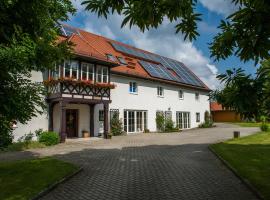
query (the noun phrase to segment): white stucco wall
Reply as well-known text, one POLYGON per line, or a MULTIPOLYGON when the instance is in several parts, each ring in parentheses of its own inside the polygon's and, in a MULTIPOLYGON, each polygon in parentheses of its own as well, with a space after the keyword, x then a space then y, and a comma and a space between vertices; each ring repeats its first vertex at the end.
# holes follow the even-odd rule
MULTIPOLYGON (((111 82, 116 84, 116 88, 111 90, 111 98, 112 102, 109 106, 109 109, 119 109, 120 113, 120 118, 123 119, 124 109, 143 110, 147 110, 148 129, 151 131, 156 131, 156 124, 155 120, 156 116, 156 111, 159 110, 166 111, 170 109, 172 113, 172 118, 175 123, 176 119, 176 111, 190 112, 191 128, 197 127, 204 119, 204 112, 210 109, 207 93, 201 91, 183 88, 153 81, 121 76, 113 74, 111 77, 111 82), (137 82, 138 88, 138 94, 133 94, 129 93, 129 81, 137 82), (164 89, 164 97, 157 97, 157 86, 162 86, 164 89), (178 96, 178 91, 181 89, 184 93, 184 98, 182 101, 178 96), (196 113, 199 112, 201 121, 197 124, 196 120, 196 113), (200 96, 199 100, 195 100, 195 92, 199 92, 200 96)), ((14 131, 15 140, 30 131, 34 132, 36 130, 40 128, 47 130, 48 128, 48 121, 47 114, 45 113, 34 118, 25 125, 18 124, 16 129, 14 131)), ((79 121, 78 134, 81 138, 83 129, 90 131, 90 117, 89 106, 84 104, 68 104, 66 109, 79 109, 79 121)), ((95 107, 95 114, 94 112, 95 120, 95 136, 98 136, 99 133, 103 132, 102 122, 99 122, 99 110, 103 108, 103 104, 97 104, 95 107)), ((54 131, 59 132, 60 130, 60 109, 59 104, 54 105, 53 118, 53 125, 54 131)), ((34 81, 43 81, 42 72, 33 72, 32 79, 34 81)))
MULTIPOLYGON (((37 115, 37 117, 33 117, 30 121, 25 124, 18 123, 17 126, 18 127, 14 129, 13 133, 14 137, 14 141, 16 141, 22 136, 25 134, 27 134, 30 132, 34 133, 34 131, 40 129, 47 130, 48 128, 48 119, 46 111, 43 111, 45 112, 41 115, 37 115)), ((41 82, 43 81, 43 77, 41 72, 33 71, 32 71, 31 75, 31 80, 34 82, 41 82)), ((36 139, 35 137, 34 139, 36 139)))
POLYGON ((204 112, 210 109, 208 97, 206 92, 196 90, 186 89, 176 86, 156 82, 133 78, 116 75, 111 75, 111 82, 116 83, 116 88, 111 91, 111 98, 112 102, 110 105, 110 109, 119 109, 120 113, 120 118, 124 119, 123 118, 124 109, 144 110, 148 110, 148 129, 151 131, 156 131, 156 124, 155 120, 156 116, 156 111, 161 110, 165 111, 169 109, 172 111, 172 118, 175 123, 176 119, 176 111, 186 111, 190 113, 191 128, 197 127, 204 119, 204 112), (138 88, 138 94, 133 94, 129 93, 129 82, 132 81, 137 82, 138 88), (157 97, 157 86, 160 86, 164 88, 164 97, 157 97), (180 100, 178 96, 178 91, 181 89, 184 93, 184 99, 180 100), (196 121, 196 113, 199 112, 201 121, 198 124, 196 121), (195 92, 199 92, 200 96, 199 100, 195 100, 195 92))

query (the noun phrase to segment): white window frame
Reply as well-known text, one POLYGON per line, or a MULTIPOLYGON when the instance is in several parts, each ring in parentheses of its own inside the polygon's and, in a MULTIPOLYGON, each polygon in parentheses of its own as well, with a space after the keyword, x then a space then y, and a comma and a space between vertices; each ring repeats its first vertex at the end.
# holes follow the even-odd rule
POLYGON ((195 94, 195 100, 199 101, 200 99, 200 95, 197 91, 195 94))
POLYGON ((56 65, 55 63, 54 70, 49 69, 49 78, 53 78, 57 79, 60 78, 61 74, 61 65, 58 65, 58 67, 57 67, 57 63, 56 65), (56 78, 55 73, 57 68, 59 69, 58 70, 58 75, 56 78))
POLYGON ((109 83, 109 68, 105 66, 99 65, 97 65, 96 72, 96 82, 100 82, 98 80, 98 75, 101 75, 101 82, 99 83, 109 83), (98 74, 99 69, 101 69, 101 74, 98 74), (106 68, 106 75, 104 72, 106 68))
POLYGON ((148 111, 146 110, 124 110, 124 124, 123 122, 124 131, 126 131, 126 133, 137 133, 144 132, 147 128, 148 130, 148 111), (133 122, 134 120, 134 131, 129 131, 130 127, 130 121, 129 114, 131 111, 134 115, 133 122), (138 124, 137 116, 137 113, 141 113, 142 114, 140 119, 140 121, 142 123, 138 124), (139 130, 139 125, 142 128, 140 129, 139 130), (126 112, 126 116, 125 114, 126 112))
POLYGON ((177 111, 176 114, 176 124, 178 128, 182 130, 183 129, 189 129, 191 126, 191 116, 190 112, 182 111, 177 111))
POLYGON ((137 82, 129 82, 129 93, 132 94, 138 94, 138 87, 137 82), (133 91, 133 88, 135 88, 135 91, 133 91), (132 91, 131 89, 132 87, 132 91))
POLYGON ((79 62, 75 60, 67 60, 64 62, 63 71, 63 77, 68 78, 72 78, 72 67, 74 63, 77 63, 77 69, 76 78, 74 79, 78 79, 79 77, 79 62), (70 65, 69 70, 69 77, 66 77, 65 70, 66 70, 66 66, 65 66, 68 61, 70 65))
POLYGON ((196 112, 196 122, 199 123, 200 121, 200 113, 198 112, 196 112))
POLYGON ((179 90, 178 93, 178 98, 181 100, 185 99, 184 98, 184 91, 183 90, 179 90), (181 92, 181 96, 180 98, 180 94, 181 92))
POLYGON ((87 69, 86 70, 87 75, 86 76, 86 80, 90 80, 89 78, 91 76, 92 76, 92 80, 91 78, 92 82, 93 80, 94 82, 95 72, 94 64, 83 62, 81 64, 81 73, 80 77, 82 81, 83 80, 82 76, 83 78, 83 72, 82 68, 83 70, 83 65, 86 65, 87 69), (91 67, 93 71, 92 75, 90 73, 90 69, 91 67))
POLYGON ((161 86, 157 86, 157 96, 160 97, 164 97, 164 88, 161 86))

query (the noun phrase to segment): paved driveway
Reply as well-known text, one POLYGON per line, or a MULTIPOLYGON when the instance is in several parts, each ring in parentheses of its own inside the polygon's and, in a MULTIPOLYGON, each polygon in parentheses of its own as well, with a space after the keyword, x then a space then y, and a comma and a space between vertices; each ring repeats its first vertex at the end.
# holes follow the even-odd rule
POLYGON ((79 141, 73 141, 51 148, 43 150, 37 150, 30 152, 26 155, 22 153, 21 156, 43 156, 56 154, 61 159, 67 160, 83 166, 84 170, 82 172, 58 187, 41 199, 104 199, 108 200, 131 199, 137 200, 144 199, 185 199, 190 200, 194 199, 243 200, 257 199, 246 186, 230 171, 208 150, 207 146, 212 143, 226 139, 231 138, 233 130, 240 130, 242 135, 249 135, 259 130, 256 128, 241 128, 233 125, 223 124, 218 124, 217 128, 205 129, 197 129, 181 132, 183 133, 153 134, 143 134, 128 136, 123 136, 115 137, 111 140, 79 141))

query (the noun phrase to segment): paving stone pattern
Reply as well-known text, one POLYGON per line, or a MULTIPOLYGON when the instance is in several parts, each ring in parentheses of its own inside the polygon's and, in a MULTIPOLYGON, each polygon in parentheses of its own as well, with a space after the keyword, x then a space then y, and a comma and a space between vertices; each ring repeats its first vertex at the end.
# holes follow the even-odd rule
POLYGON ((81 200, 85 199, 98 200, 120 200, 124 199, 135 200, 164 200, 168 199, 205 200, 215 199, 220 200, 248 200, 257 199, 249 189, 210 152, 207 147, 211 143, 230 138, 233 130, 240 130, 242 135, 252 134, 258 130, 257 128, 240 128, 232 125, 218 124, 218 128, 206 129, 198 129, 186 131, 181 133, 157 134, 143 134, 131 136, 125 136, 115 137, 111 140, 99 140, 92 142, 87 141, 71 142, 48 150, 37 150, 32 154, 43 156, 56 154, 57 157, 77 164, 83 167, 83 171, 66 182, 60 185, 41 199, 68 199, 81 200))

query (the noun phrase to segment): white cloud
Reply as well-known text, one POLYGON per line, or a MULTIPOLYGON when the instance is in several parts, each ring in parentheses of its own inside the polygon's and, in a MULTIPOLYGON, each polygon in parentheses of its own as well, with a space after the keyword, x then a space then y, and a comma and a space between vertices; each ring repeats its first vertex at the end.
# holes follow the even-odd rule
POLYGON ((212 89, 214 89, 220 84, 215 77, 218 71, 215 65, 211 65, 209 58, 205 57, 202 52, 195 47, 191 42, 183 40, 183 36, 180 34, 174 34, 175 31, 174 26, 176 24, 169 23, 168 19, 163 21, 165 22, 157 29, 152 29, 143 33, 136 27, 129 28, 129 26, 123 27, 121 30, 121 23, 124 17, 115 14, 109 16, 107 20, 103 18, 97 18, 96 14, 88 13, 81 13, 82 17, 81 23, 83 24, 82 28, 90 32, 97 34, 129 44, 145 50, 175 59, 183 62, 197 75, 212 89))
POLYGON ((229 15, 237 9, 237 6, 230 0, 199 0, 200 3, 210 11, 227 16, 229 15))

